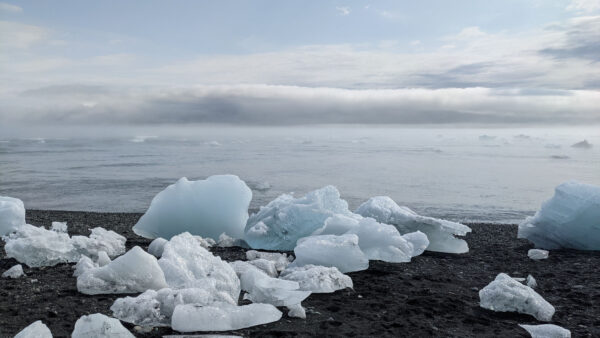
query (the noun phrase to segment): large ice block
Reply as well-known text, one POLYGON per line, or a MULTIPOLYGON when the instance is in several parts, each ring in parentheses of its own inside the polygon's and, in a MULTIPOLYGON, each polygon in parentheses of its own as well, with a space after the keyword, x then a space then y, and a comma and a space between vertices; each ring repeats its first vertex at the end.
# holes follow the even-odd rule
POLYGON ((4 236, 13 231, 14 231, 20 226, 25 224, 25 208, 23 203, 20 199, 4 196, 0 196, 0 236, 4 236))
POLYGON ((331 235, 323 235, 306 237, 298 240, 298 244, 294 249, 296 260, 287 267, 296 267, 311 264, 337 268, 342 272, 349 272, 365 270, 369 267, 368 259, 359 246, 359 237, 354 234, 346 234, 341 236, 331 235))
POLYGON ((71 336, 73 338, 135 338, 135 336, 128 331, 121 323, 118 319, 111 318, 99 313, 89 315, 85 315, 81 317, 76 321, 74 329, 71 336))

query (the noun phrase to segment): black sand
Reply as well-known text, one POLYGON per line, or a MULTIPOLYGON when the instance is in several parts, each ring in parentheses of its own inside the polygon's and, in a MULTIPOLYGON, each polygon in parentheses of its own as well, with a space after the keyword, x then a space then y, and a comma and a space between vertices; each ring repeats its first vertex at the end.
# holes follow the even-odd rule
MULTIPOLYGON (((303 304, 307 310, 307 320, 289 318, 285 316, 278 322, 228 333, 246 336, 332 336, 449 337, 528 337, 527 333, 519 327, 518 323, 539 324, 533 317, 511 313, 496 313, 479 307, 478 291, 494 279, 498 273, 505 272, 515 277, 525 277, 530 273, 539 281, 537 291, 556 308, 552 323, 570 329, 574 337, 600 337, 600 275, 597 270, 600 265, 600 252, 582 252, 567 250, 552 251, 548 260, 534 261, 527 257, 527 250, 533 247, 526 241, 516 239, 516 225, 471 224, 473 232, 466 237, 471 250, 468 254, 458 255, 427 253, 406 264, 371 262, 369 270, 350 274, 354 283, 354 290, 347 289, 331 294, 312 294, 303 304)), ((41 320, 49 326, 55 337, 69 336, 77 319, 82 315, 98 312, 111 315, 109 308, 118 295, 87 296, 77 292, 71 265, 64 264, 53 267, 31 269, 24 266, 26 277, 18 279, 0 278, 0 337, 10 337, 34 321, 41 320)), ((27 215, 28 224, 49 226, 51 221, 68 221, 70 234, 89 234, 88 229, 98 226, 113 230, 128 237, 127 248, 139 245, 146 249, 149 241, 136 236, 130 231, 140 214, 45 211, 28 210, 27 215)), ((216 249, 212 251, 227 260, 243 259, 245 253, 241 248, 216 249)), ((124 324, 137 335, 143 337, 159 337, 165 334, 177 334, 167 328, 160 328, 144 334, 135 333, 133 325, 124 324)), ((18 263, 13 259, 6 259, 1 241, 0 246, 0 273, 18 263)))

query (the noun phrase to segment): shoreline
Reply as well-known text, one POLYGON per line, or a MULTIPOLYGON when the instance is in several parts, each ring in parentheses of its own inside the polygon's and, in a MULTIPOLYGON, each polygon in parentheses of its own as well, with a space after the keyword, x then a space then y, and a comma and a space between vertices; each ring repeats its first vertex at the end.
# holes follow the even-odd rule
MULTIPOLYGON (((600 303, 600 276, 596 271, 600 263, 600 252, 565 250, 553 250, 547 260, 533 261, 527 257, 527 250, 534 246, 527 241, 516 238, 517 226, 512 224, 467 223, 474 231, 465 237, 470 247, 469 253, 458 255, 427 252, 408 263, 394 264, 371 260, 369 270, 347 274, 353 279, 354 289, 341 290, 331 294, 312 294, 303 304, 307 313, 307 319, 288 318, 286 309, 281 320, 274 323, 228 332, 235 335, 252 336, 385 336, 491 337, 495 336, 528 337, 528 333, 517 324, 542 324, 530 316, 514 313, 493 312, 479 307, 478 291, 492 281, 498 273, 504 272, 514 277, 526 277, 529 273, 537 279, 539 286, 535 290, 557 309, 551 323, 570 329, 574 337, 587 337, 600 336, 600 306, 594 305, 600 303)), ((111 316, 110 307, 115 299, 124 295, 105 295, 89 296, 77 292, 71 264, 61 264, 53 267, 24 269, 27 276, 17 280, 0 278, 0 337, 10 337, 34 321, 41 320, 49 327, 55 337, 69 336, 74 324, 81 315, 99 312, 111 316)), ((127 250, 136 245, 146 249, 151 240, 136 236, 130 229, 143 213, 110 213, 75 211, 27 210, 26 222, 38 226, 49 226, 51 221, 67 221, 70 235, 79 234, 88 235, 91 228, 99 226, 119 233, 127 238, 127 250)), ((211 248, 213 253, 229 261, 245 258, 244 248, 211 248)), ((168 328, 157 328, 147 333, 136 332, 133 325, 124 323, 137 337, 155 337, 178 333, 168 328)), ((18 262, 5 257, 4 242, 0 242, 0 271, 4 271, 18 262)))

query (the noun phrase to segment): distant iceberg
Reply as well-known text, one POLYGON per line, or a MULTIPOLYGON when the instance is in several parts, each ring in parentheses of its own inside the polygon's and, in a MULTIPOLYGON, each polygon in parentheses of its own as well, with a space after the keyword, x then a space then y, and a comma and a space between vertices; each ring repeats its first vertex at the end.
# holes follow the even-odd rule
POLYGON ((592 148, 593 145, 588 142, 588 141, 584 139, 585 140, 576 143, 570 146, 574 148, 587 149, 592 148))

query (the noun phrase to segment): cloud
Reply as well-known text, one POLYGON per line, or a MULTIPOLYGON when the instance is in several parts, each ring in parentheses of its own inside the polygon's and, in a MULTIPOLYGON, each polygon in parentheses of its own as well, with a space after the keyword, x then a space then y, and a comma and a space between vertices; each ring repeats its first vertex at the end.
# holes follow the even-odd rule
POLYGON ((587 16, 585 17, 578 17, 570 20, 569 25, 565 27, 557 46, 542 49, 540 52, 558 58, 580 58, 595 61, 600 61, 600 16, 587 16))
POLYGON ((571 0, 570 4, 568 5, 566 9, 572 11, 583 12, 587 13, 592 12, 599 10, 600 10, 600 0, 571 0))
POLYGON ((23 12, 23 9, 20 7, 12 4, 1 2, 0 3, 0 12, 9 13, 19 13, 23 12))
POLYGON ((348 7, 336 7, 336 9, 339 15, 344 16, 346 16, 350 14, 351 12, 350 8, 348 7))
POLYGON ((0 49, 3 53, 11 49, 22 49, 27 48, 36 43, 43 40, 43 39, 47 34, 47 30, 41 27, 37 26, 8 21, 0 21, 0 30, 3 34, 0 34, 0 49))
POLYGON ((36 122, 73 123, 185 123, 192 122, 209 123, 270 124, 278 125, 330 123, 547 123, 599 123, 600 119, 596 105, 600 97, 598 91, 556 91, 538 92, 534 90, 506 91, 483 88, 406 89, 356 90, 333 88, 313 88, 293 86, 248 85, 199 86, 175 88, 148 88, 144 90, 121 88, 105 88, 101 86, 70 85, 40 88, 22 93, 27 99, 16 102, 10 100, 5 103, 0 115, 9 120, 32 123, 36 122), (30 115, 14 115, 14 111, 27 111, 30 115))

